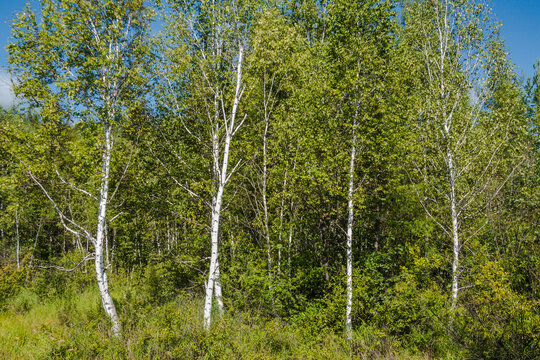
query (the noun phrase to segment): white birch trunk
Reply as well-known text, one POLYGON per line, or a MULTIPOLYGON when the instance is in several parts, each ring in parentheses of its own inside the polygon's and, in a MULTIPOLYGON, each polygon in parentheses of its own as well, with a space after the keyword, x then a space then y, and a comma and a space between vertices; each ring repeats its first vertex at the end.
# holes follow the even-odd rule
MULTIPOLYGON (((290 211, 291 215, 290 218, 290 222, 291 224, 289 228, 288 245, 287 259, 288 267, 288 272, 287 276, 289 281, 291 278, 291 270, 292 262, 291 264, 292 244, 294 228, 294 225, 296 221, 296 217, 297 217, 294 201, 295 200, 291 199, 290 206, 290 211)), ((296 168, 296 159, 297 161, 296 155, 295 155, 292 172, 294 175, 296 168)))
POLYGON ((17 268, 21 267, 20 266, 20 244, 19 225, 19 219, 20 217, 17 211, 16 212, 15 216, 16 218, 16 256, 17 268))
POLYGON ((222 316, 224 311, 224 307, 222 297, 222 290, 220 278, 220 274, 219 259, 216 261, 215 280, 215 290, 214 288, 217 306, 218 314, 220 317, 222 316))
POLYGON ((269 281, 269 288, 272 306, 274 302, 273 297, 273 286, 272 259, 270 238, 269 223, 268 209, 267 196, 267 138, 268 134, 269 122, 268 116, 266 113, 266 107, 265 110, 265 126, 263 138, 263 166, 262 193, 264 224, 264 236, 266 241, 267 251, 267 266, 269 281))
POLYGON ((112 324, 112 331, 115 336, 120 336, 121 330, 121 325, 111 296, 109 290, 108 280, 106 270, 104 252, 104 246, 106 226, 106 216, 108 200, 109 181, 109 177, 111 157, 111 153, 113 145, 112 133, 110 124, 106 124, 104 129, 105 143, 105 147, 102 159, 102 178, 100 191, 98 217, 95 250, 95 266, 97 281, 104 310, 111 320, 112 324))
POLYGON ((220 158, 219 147, 219 125, 216 121, 214 132, 212 136, 214 172, 217 176, 217 191, 213 198, 212 205, 211 228, 211 253, 209 273, 205 294, 204 319, 204 326, 207 330, 211 327, 212 304, 214 295, 216 296, 220 313, 223 313, 223 307, 221 290, 221 286, 219 280, 219 265, 218 261, 219 249, 219 231, 224 189, 230 175, 228 172, 228 166, 230 147, 231 141, 235 131, 235 121, 240 98, 242 94, 242 77, 243 47, 240 46, 239 53, 235 95, 230 120, 225 119, 226 125, 225 139, 223 149, 223 157, 221 163, 221 169, 219 169, 219 162, 220 158))
POLYGON ((459 222, 456 205, 455 182, 455 168, 454 159, 450 150, 448 153, 448 160, 450 183, 450 199, 452 223, 452 232, 451 230, 453 245, 452 276, 452 295, 451 312, 453 313, 457 304, 458 294, 459 289, 458 285, 459 275, 458 269, 459 265, 459 252, 460 248, 459 235, 459 222))
POLYGON ((108 229, 106 225, 105 228, 105 237, 104 241, 105 245, 105 258, 106 262, 105 262, 107 269, 110 265, 109 248, 109 244, 108 229))
POLYGON ((291 277, 291 267, 292 263, 291 262, 292 242, 294 227, 294 225, 291 225, 290 227, 288 239, 288 250, 287 254, 288 270, 288 278, 290 281, 291 277))
POLYGON ((354 181, 356 150, 356 144, 357 140, 356 135, 356 113, 355 115, 352 132, 352 138, 350 162, 349 173, 348 196, 348 202, 347 241, 346 257, 347 261, 346 269, 347 275, 347 286, 346 315, 345 330, 347 339, 352 341, 352 320, 351 316, 352 308, 353 280, 352 282, 353 260, 352 250, 353 242, 354 210, 354 203, 353 199, 354 193, 354 181))
POLYGON ((280 209, 280 221, 279 230, 278 245, 279 243, 278 251, 278 255, 277 272, 279 277, 281 274, 281 263, 282 253, 281 249, 282 245, 283 229, 284 218, 285 198, 285 192, 287 188, 287 177, 288 173, 287 170, 285 170, 283 186, 283 191, 280 209))
MULTIPOLYGON (((4 227, 0 228, 0 237, 2 244, 4 243, 4 227)), ((4 206, 3 202, 0 202, 0 212, 2 212, 3 214, 4 206)), ((5 249, 3 246, 3 255, 5 259, 5 249)))
POLYGON ((218 247, 219 227, 221 206, 223 191, 223 187, 219 186, 218 192, 214 198, 212 211, 211 228, 211 256, 209 274, 206 288, 204 312, 204 325, 206 329, 209 329, 211 322, 212 300, 213 300, 216 275, 216 271, 218 264, 218 247))

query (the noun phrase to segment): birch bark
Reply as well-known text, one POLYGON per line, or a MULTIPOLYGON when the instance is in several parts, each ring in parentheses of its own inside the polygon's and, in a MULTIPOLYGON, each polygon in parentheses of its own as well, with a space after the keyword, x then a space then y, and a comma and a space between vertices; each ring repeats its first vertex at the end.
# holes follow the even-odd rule
POLYGON ((20 244, 19 225, 19 219, 20 217, 17 211, 16 211, 15 215, 16 231, 16 258, 17 268, 21 267, 20 266, 20 244))
POLYGON ((347 339, 352 341, 352 321, 351 317, 352 307, 353 279, 352 281, 353 263, 353 253, 352 255, 353 239, 354 213, 354 202, 353 198, 354 194, 354 179, 357 141, 356 130, 356 125, 358 112, 357 108, 353 123, 351 150, 349 172, 348 197, 348 202, 347 206, 348 210, 347 233, 347 249, 346 253, 347 265, 347 285, 346 316, 345 330, 347 339))
POLYGON ((219 235, 222 206, 225 187, 235 168, 229 173, 228 168, 231 141, 235 133, 242 124, 236 127, 235 122, 239 104, 243 93, 242 82, 243 50, 241 43, 239 47, 236 80, 236 89, 231 114, 229 119, 225 119, 225 137, 223 148, 222 157, 220 156, 219 135, 218 137, 219 123, 214 124, 214 132, 212 137, 214 170, 217 175, 217 190, 212 200, 211 231, 211 253, 208 280, 206 286, 204 312, 204 325, 206 329, 210 329, 212 317, 212 309, 213 297, 215 296, 221 314, 223 311, 223 307, 220 281, 219 276, 219 265, 218 261, 219 251, 219 235))
POLYGON ((152 18, 153 1, 136 2, 51 0, 43 2, 39 16, 28 7, 16 18, 10 52, 11 71, 20 81, 16 87, 16 92, 32 102, 42 117, 67 125, 77 120, 77 126, 88 121, 92 129, 98 124, 103 127, 103 151, 97 172, 100 178, 99 195, 80 188, 56 171, 61 183, 91 198, 92 207, 97 213, 90 226, 87 218, 75 220, 76 213, 66 211, 58 204, 30 168, 21 161, 32 179, 41 189, 55 209, 65 230, 76 238, 77 244, 81 248, 80 236, 87 239, 86 251, 91 251, 90 242, 94 247, 96 277, 104 309, 112 322, 112 331, 115 336, 120 335, 121 328, 117 313, 109 291, 106 262, 107 214, 109 205, 122 179, 117 182, 116 189, 109 194, 111 159, 113 147, 113 126, 117 126, 121 116, 142 103, 146 79, 144 69, 148 65, 150 48, 147 36, 152 18), (45 77, 36 75, 35 66, 49 68, 45 77), (138 94, 136 100, 132 94, 138 94))
POLYGON ((269 282, 269 290, 272 304, 274 303, 273 294, 273 287, 272 283, 274 279, 272 269, 272 260, 270 236, 269 221, 268 209, 267 192, 268 175, 267 172, 268 165, 267 164, 267 148, 269 124, 269 116, 267 106, 267 98, 264 99, 265 107, 264 105, 265 115, 264 113, 265 126, 263 136, 263 161, 262 186, 263 218, 264 238, 265 236, 267 255, 267 266, 269 282))
POLYGON ((104 132, 105 144, 102 159, 102 174, 98 210, 98 218, 95 245, 95 267, 98 286, 104 310, 111 320, 112 324, 112 331, 115 336, 119 336, 121 332, 121 326, 114 303, 110 294, 104 253, 105 243, 106 219, 108 200, 110 167, 111 163, 111 154, 113 147, 113 139, 110 124, 104 124, 104 132))
POLYGON ((451 152, 449 150, 448 155, 449 178, 450 186, 450 202, 451 208, 452 228, 451 230, 453 246, 452 275, 452 295, 451 312, 453 312, 457 304, 458 294, 459 289, 458 285, 459 273, 458 271, 459 267, 459 252, 460 248, 459 235, 459 224, 458 213, 456 203, 455 174, 454 163, 454 159, 451 152))
MULTIPOLYGON (((413 54, 417 52, 422 82, 417 85, 425 92, 419 102, 419 118, 426 119, 421 123, 423 164, 419 166, 415 161, 416 171, 421 177, 426 189, 423 196, 418 193, 419 200, 426 211, 427 216, 441 229, 449 241, 451 264, 450 324, 453 319, 461 291, 460 283, 465 281, 463 263, 470 260, 462 251, 463 246, 480 232, 485 225, 476 223, 485 207, 495 196, 480 196, 488 191, 488 187, 500 175, 496 159, 508 143, 508 126, 512 120, 508 114, 496 116, 497 110, 488 103, 497 97, 494 85, 507 80, 506 60, 504 52, 497 50, 501 46, 496 27, 490 17, 490 8, 474 1, 439 0, 431 2, 413 1, 406 2, 406 29, 413 54)), ((509 178, 493 191, 495 195, 509 178)))

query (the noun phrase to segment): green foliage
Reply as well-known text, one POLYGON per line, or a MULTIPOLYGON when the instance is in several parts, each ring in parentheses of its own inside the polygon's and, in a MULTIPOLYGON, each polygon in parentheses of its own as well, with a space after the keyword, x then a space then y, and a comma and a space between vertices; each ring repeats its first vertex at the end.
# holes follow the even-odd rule
POLYGON ((539 339, 540 319, 538 312, 538 300, 531 301, 511 289, 508 273, 497 262, 488 261, 479 268, 475 278, 474 291, 470 291, 464 303, 461 315, 457 320, 456 333, 458 340, 470 351, 472 356, 485 359, 537 359, 540 355, 539 339))
MULTIPOLYGON (((94 290, 87 289, 65 297, 44 299, 38 302, 31 301, 23 314, 0 313, 0 355, 5 358, 37 359, 48 358, 68 359, 95 358, 125 359, 130 358, 191 359, 229 359, 233 358, 250 359, 347 359, 351 356, 362 359, 386 356, 402 359, 422 359, 427 357, 412 356, 394 340, 375 328, 363 327, 357 331, 351 344, 344 341, 340 335, 327 328, 316 333, 307 331, 303 326, 312 327, 310 322, 291 324, 275 319, 265 319, 243 311, 234 311, 227 314, 208 332, 202 327, 201 314, 202 299, 188 294, 157 304, 139 287, 126 283, 120 291, 140 295, 142 300, 116 298, 125 326, 125 333, 122 340, 107 336, 107 325, 101 314, 102 310, 94 290)), ((25 297, 37 297, 29 291, 25 297)))
POLYGON ((18 268, 12 264, 4 266, 1 270, 0 275, 0 307, 6 306, 5 305, 6 300, 15 295, 19 293, 22 289, 27 278, 28 272, 28 268, 24 265, 18 268))
POLYGON ((37 305, 40 301, 40 296, 32 290, 26 289, 22 289, 17 295, 10 298, 8 303, 6 307, 7 307, 8 311, 12 312, 16 314, 22 314, 27 312, 33 307, 37 305))
POLYGON ((66 296, 70 297, 71 293, 76 293, 86 288, 95 281, 94 264, 90 262, 83 262, 84 256, 81 252, 75 251, 65 254, 59 258, 51 259, 51 263, 55 264, 54 266, 42 265, 37 265, 42 267, 35 270, 31 273, 31 277, 32 281, 29 287, 35 293, 42 298, 52 298, 66 296), (68 272, 63 270, 73 270, 68 272))
POLYGON ((396 1, 228 1, 173 1, 159 9, 165 19, 163 32, 151 40, 150 26, 155 10, 147 1, 42 0, 40 9, 25 8, 14 21, 10 54, 11 70, 18 80, 15 90, 24 102, 20 109, 0 113, 0 358, 326 359, 539 359, 540 252, 539 73, 521 90, 487 5, 474 0, 409 0, 396 10, 396 1), (232 107, 239 45, 246 50, 239 117, 245 120, 231 144, 230 169, 238 164, 227 183, 220 220, 219 257, 225 314, 208 332, 202 326, 202 294, 208 277, 209 227, 227 124, 232 107), (99 191, 103 190, 102 165, 107 128, 114 139, 104 249, 111 290, 125 332, 120 340, 111 336, 94 281, 95 264, 80 262, 94 250, 92 242, 65 229, 58 217, 58 209, 91 233, 96 229, 99 191), (351 149, 357 148, 353 177, 353 339, 345 341, 347 207, 351 149), (454 270, 460 279, 455 309, 450 298, 454 270), (56 210, 43 193, 44 188, 56 202, 56 210), (460 264, 451 269, 456 248, 460 264), (449 18, 453 26, 436 28, 449 18))
POLYGON ((159 303, 169 300, 183 290, 189 283, 193 275, 190 270, 186 266, 179 262, 175 262, 174 258, 157 258, 144 267, 144 274, 141 274, 143 292, 149 297, 148 301, 159 303))
POLYGON ((147 32, 153 11, 140 0, 117 3, 110 1, 94 2, 82 0, 72 2, 60 0, 42 0, 40 16, 36 16, 36 12, 29 6, 19 13, 12 27, 13 38, 8 47, 11 72, 19 79, 14 89, 16 95, 23 95, 32 107, 39 108, 44 119, 68 122, 84 121, 114 123, 121 110, 128 110, 140 106, 140 102, 126 99, 136 94, 143 95, 144 71, 148 58, 147 32))

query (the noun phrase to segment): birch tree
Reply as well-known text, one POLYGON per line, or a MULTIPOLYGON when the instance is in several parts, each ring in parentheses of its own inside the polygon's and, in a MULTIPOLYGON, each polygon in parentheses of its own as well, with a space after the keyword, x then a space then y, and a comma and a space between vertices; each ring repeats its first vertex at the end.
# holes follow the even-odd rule
POLYGON ((88 239, 93 246, 95 263, 96 278, 104 310, 112 323, 112 333, 118 337, 121 332, 121 324, 109 288, 105 258, 105 243, 107 223, 113 220, 108 215, 109 205, 118 188, 111 189, 111 170, 113 158, 115 130, 126 121, 126 115, 130 110, 141 105, 144 81, 142 74, 148 59, 147 35, 151 13, 142 0, 124 1, 86 1, 42 0, 39 15, 28 7, 19 14, 13 26, 13 41, 8 47, 11 74, 18 79, 14 89, 16 94, 24 100, 28 107, 38 112, 45 124, 63 124, 84 123, 101 129, 101 139, 94 145, 100 148, 100 169, 95 169, 100 180, 96 187, 84 189, 57 170, 58 181, 87 197, 95 211, 95 223, 91 225, 73 217, 63 204, 58 201, 30 165, 23 161, 22 165, 55 209, 64 228, 74 236, 88 239), (132 101, 135 94, 139 95, 139 101, 132 101))
MULTIPOLYGON (((199 160, 196 166, 200 169, 190 178, 177 176, 171 171, 170 173, 176 185, 192 197, 200 200, 207 205, 209 210, 210 254, 210 262, 205 290, 204 325, 207 330, 211 326, 213 301, 216 300, 219 314, 223 312, 223 306, 220 276, 219 253, 220 228, 227 186, 232 176, 241 164, 241 159, 231 164, 231 157, 233 140, 246 121, 246 115, 241 113, 241 105, 246 87, 243 80, 243 73, 247 40, 246 34, 249 24, 246 19, 246 5, 241 6, 238 1, 212 1, 173 3, 171 16, 168 21, 167 31, 164 35, 171 46, 165 52, 158 70, 160 77, 160 87, 165 95, 162 105, 175 118, 183 137, 191 146, 203 151, 197 155, 199 160), (190 186, 197 178, 201 180, 205 178, 205 170, 209 171, 212 175, 207 187, 199 191, 190 186), (209 169, 202 165, 205 163, 210 164, 209 169), (192 87, 186 92, 188 84, 192 87)), ((193 160, 187 160, 188 154, 173 150, 181 148, 182 144, 172 144, 168 151, 175 151, 177 160, 193 169, 193 160)), ((165 168, 169 169, 170 165, 162 163, 165 168)))
POLYGON ((249 66, 246 70, 246 78, 251 86, 250 97, 246 106, 252 121, 242 140, 248 145, 244 147, 243 156, 251 159, 245 170, 245 193, 249 201, 245 206, 253 211, 253 219, 248 219, 264 242, 270 297, 271 304, 275 305, 274 282, 279 282, 282 271, 287 223, 285 219, 288 214, 286 193, 290 187, 294 158, 289 158, 291 144, 285 143, 287 125, 293 121, 293 116, 287 109, 293 102, 294 84, 297 80, 303 64, 305 45, 304 39, 299 35, 297 27, 287 24, 285 18, 277 8, 269 7, 259 16, 253 31, 251 42, 252 51, 248 60, 249 66))
POLYGON ((333 64, 335 80, 334 87, 336 92, 340 97, 337 103, 337 118, 343 130, 342 137, 349 148, 340 150, 348 154, 344 159, 347 165, 343 164, 346 169, 345 183, 346 213, 346 298, 345 327, 346 337, 352 340, 353 272, 353 260, 354 230, 356 209, 360 200, 360 195, 368 177, 369 169, 365 164, 373 162, 373 155, 381 145, 378 133, 382 130, 383 137, 387 135, 382 127, 382 109, 385 105, 381 95, 388 86, 386 72, 389 53, 390 35, 392 28, 391 15, 392 3, 384 1, 366 1, 358 3, 350 3, 346 1, 335 1, 329 11, 330 19, 329 23, 330 35, 329 61, 333 64))
POLYGON ((417 89, 418 98, 417 129, 422 141, 424 161, 414 161, 414 178, 422 179, 425 184, 423 194, 418 193, 419 199, 431 220, 435 222, 451 243, 451 313, 456 308, 460 291, 464 288, 459 282, 465 269, 462 265, 463 251, 477 235, 481 233, 486 224, 484 220, 479 221, 483 207, 499 191, 513 171, 503 166, 515 125, 514 110, 519 104, 514 97, 506 106, 495 106, 498 88, 503 84, 511 84, 512 72, 507 60, 488 6, 480 2, 468 0, 427 0, 423 1, 408 1, 405 5, 405 31, 404 44, 411 46, 411 53, 419 67, 417 89))

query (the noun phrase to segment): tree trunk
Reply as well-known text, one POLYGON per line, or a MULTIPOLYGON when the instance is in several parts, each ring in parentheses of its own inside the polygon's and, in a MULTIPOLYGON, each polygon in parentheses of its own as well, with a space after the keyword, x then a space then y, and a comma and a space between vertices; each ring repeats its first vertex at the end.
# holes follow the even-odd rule
POLYGON ((220 184, 217 194, 214 198, 212 211, 211 228, 211 255, 210 266, 207 285, 206 286, 206 290, 204 312, 204 325, 206 329, 209 329, 211 324, 211 318, 212 302, 214 294, 215 279, 216 279, 218 263, 218 244, 221 207, 224 187, 220 184))
POLYGON ((274 303, 273 296, 273 284, 274 278, 272 270, 272 260, 269 223, 268 207, 267 196, 267 150, 267 140, 269 124, 269 120, 266 108, 265 109, 265 126, 263 138, 263 167, 262 192, 263 212, 264 220, 263 218, 264 236, 266 241, 267 253, 267 266, 269 282, 269 289, 272 307, 274 303))
POLYGON ((459 275, 458 269, 459 265, 459 252, 460 248, 459 237, 459 224, 456 204, 455 183, 455 176, 454 159, 451 152, 448 150, 448 160, 450 183, 450 199, 452 223, 452 229, 451 233, 453 242, 453 250, 452 273, 452 297, 451 312, 453 313, 457 304, 458 294, 459 289, 458 285, 459 275))
POLYGON ((212 303, 215 289, 215 295, 217 299, 220 315, 223 311, 223 306, 220 281, 219 276, 219 265, 218 261, 219 247, 218 243, 221 212, 224 190, 226 184, 229 178, 228 166, 230 146, 233 135, 235 131, 235 120, 241 95, 243 49, 240 45, 238 61, 236 90, 230 120, 226 126, 225 139, 223 149, 223 157, 221 163, 221 170, 219 167, 220 160, 219 141, 218 109, 216 105, 216 121, 212 136, 213 160, 213 167, 215 176, 217 183, 217 191, 212 200, 211 233, 211 257, 208 281, 206 285, 204 313, 204 326, 207 331, 211 325, 212 303))
POLYGON ((20 244, 19 225, 19 215, 17 211, 16 212, 15 216, 16 230, 16 256, 17 268, 21 267, 20 266, 20 244))
POLYGON ((222 297, 222 290, 220 278, 220 274, 219 259, 216 261, 215 280, 214 278, 215 284, 215 296, 217 304, 218 314, 220 317, 222 316, 224 311, 224 307, 222 297))
POLYGON ((106 270, 104 252, 104 246, 106 226, 106 214, 108 202, 109 174, 110 170, 111 154, 113 143, 111 128, 110 124, 106 124, 104 129, 105 143, 105 147, 102 158, 103 163, 102 168, 102 177, 99 202, 98 218, 95 249, 95 265, 97 281, 104 310, 111 320, 112 324, 112 331, 115 336, 120 336, 121 330, 121 325, 111 296, 109 290, 108 280, 106 270))
POLYGON ((345 330, 347 339, 352 341, 352 321, 351 317, 352 307, 353 281, 352 282, 353 260, 353 256, 352 252, 353 240, 354 212, 354 203, 353 199, 354 193, 354 178, 356 154, 356 144, 357 140, 356 133, 356 119, 358 112, 358 108, 357 108, 353 123, 351 151, 349 173, 348 196, 348 201, 347 242, 346 258, 347 260, 347 285, 346 316, 345 330))

